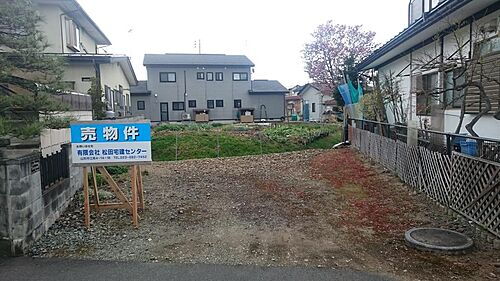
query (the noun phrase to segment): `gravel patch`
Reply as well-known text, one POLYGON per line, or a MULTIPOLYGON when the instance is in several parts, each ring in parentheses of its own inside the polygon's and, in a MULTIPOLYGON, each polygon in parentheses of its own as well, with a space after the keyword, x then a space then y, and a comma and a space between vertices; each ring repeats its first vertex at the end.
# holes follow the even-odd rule
POLYGON ((83 225, 81 195, 77 194, 68 209, 54 225, 30 250, 31 256, 52 257, 64 257, 106 260, 131 260, 155 262, 230 264, 246 264, 270 266, 289 266, 294 265, 335 268, 344 267, 379 273, 401 280, 448 280, 452 277, 459 280, 486 280, 496 272, 492 262, 500 262, 498 253, 486 247, 477 250, 465 257, 442 257, 408 248, 404 242, 404 230, 411 227, 437 225, 467 232, 471 228, 468 223, 450 216, 442 209, 423 196, 413 193, 394 177, 366 161, 349 148, 337 151, 315 150, 257 156, 155 163, 143 168, 147 173, 144 178, 146 209, 142 211, 139 230, 132 228, 130 215, 125 211, 91 212, 92 227, 87 231, 83 225), (385 202, 394 202, 388 211, 368 200, 376 197, 374 192, 382 188, 385 202), (347 163, 352 172, 348 175, 335 174, 347 163), (365 172, 361 175, 354 173, 361 166, 365 172), (349 178, 366 179, 350 183, 349 178), (382 218, 367 215, 367 210, 382 218), (381 183, 372 186, 369 182, 381 183))

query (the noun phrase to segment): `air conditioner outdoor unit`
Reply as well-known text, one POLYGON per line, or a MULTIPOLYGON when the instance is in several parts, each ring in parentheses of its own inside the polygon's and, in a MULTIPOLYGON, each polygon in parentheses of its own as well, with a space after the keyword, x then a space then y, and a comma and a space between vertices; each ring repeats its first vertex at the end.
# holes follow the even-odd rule
POLYGON ((183 113, 182 116, 182 120, 186 120, 185 121, 187 120, 191 120, 191 117, 189 113, 183 113))

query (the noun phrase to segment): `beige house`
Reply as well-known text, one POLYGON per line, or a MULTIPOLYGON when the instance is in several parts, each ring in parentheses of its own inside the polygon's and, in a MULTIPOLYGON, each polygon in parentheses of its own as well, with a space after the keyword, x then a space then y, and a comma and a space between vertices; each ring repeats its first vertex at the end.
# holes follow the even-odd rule
POLYGON ((89 119, 88 101, 80 101, 84 99, 89 100, 89 97, 83 98, 90 88, 93 79, 100 81, 103 92, 103 99, 106 103, 108 114, 116 117, 127 116, 131 115, 130 104, 130 86, 137 86, 137 80, 129 58, 123 55, 100 54, 102 47, 111 45, 110 41, 78 3, 74 0, 32 0, 44 20, 40 27, 48 41, 49 45, 45 52, 65 57, 67 65, 65 67, 64 79, 70 91, 79 94, 71 97, 72 108, 76 104, 75 113, 81 119, 89 119), (72 99, 79 99, 75 104, 72 99))

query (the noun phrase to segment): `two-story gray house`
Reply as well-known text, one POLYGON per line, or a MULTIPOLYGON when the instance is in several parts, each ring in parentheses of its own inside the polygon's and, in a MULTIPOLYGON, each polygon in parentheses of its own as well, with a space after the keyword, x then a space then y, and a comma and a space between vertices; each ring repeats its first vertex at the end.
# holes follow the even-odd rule
POLYGON ((206 112, 210 121, 237 120, 241 114, 253 113, 256 120, 281 120, 285 115, 285 94, 289 91, 276 80, 251 80, 252 72, 254 65, 246 56, 240 55, 208 54, 145 54, 144 63, 147 69, 147 81, 142 81, 135 87, 131 87, 132 111, 133 115, 142 115, 154 122, 195 120, 195 114, 199 112, 206 112))

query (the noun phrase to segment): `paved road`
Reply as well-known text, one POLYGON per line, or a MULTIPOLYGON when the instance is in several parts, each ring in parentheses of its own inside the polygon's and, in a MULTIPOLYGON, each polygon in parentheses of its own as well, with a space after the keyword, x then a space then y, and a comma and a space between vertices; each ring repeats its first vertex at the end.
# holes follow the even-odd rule
POLYGON ((107 280, 112 281, 135 280, 146 281, 167 280, 190 281, 198 280, 209 281, 218 281, 235 280, 242 281, 251 280, 262 280, 312 281, 335 280, 379 281, 388 279, 370 274, 352 271, 314 268, 282 267, 233 266, 219 265, 205 265, 201 264, 191 265, 162 264, 152 263, 126 262, 96 261, 82 261, 63 259, 34 259, 26 257, 17 258, 0 259, 0 281, 54 281, 67 280, 71 281, 88 280, 107 280))

